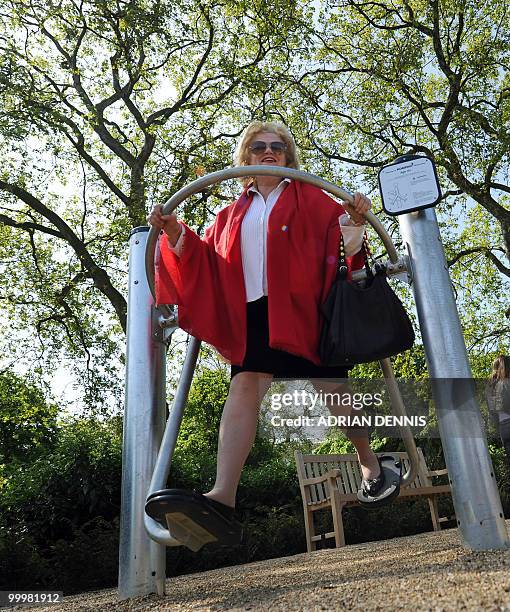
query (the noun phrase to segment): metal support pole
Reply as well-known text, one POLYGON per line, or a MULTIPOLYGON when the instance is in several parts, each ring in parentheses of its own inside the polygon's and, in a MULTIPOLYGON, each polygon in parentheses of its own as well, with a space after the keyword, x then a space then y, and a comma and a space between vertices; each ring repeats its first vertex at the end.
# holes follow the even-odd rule
POLYGON ((434 209, 429 209, 398 216, 403 240, 407 247, 411 266, 412 284, 428 367, 438 418, 439 430, 452 489, 452 495, 459 529, 465 545, 474 550, 502 549, 507 547, 507 536, 503 513, 480 413, 471 381, 472 376, 453 291, 434 209))
MULTIPOLYGON (((391 401, 391 405, 392 413, 398 417, 406 417, 407 414, 401 393, 396 380, 391 362, 389 358, 380 360, 380 364, 391 401)), ((416 477, 420 463, 416 444, 412 433, 409 427, 400 427, 400 432, 409 460, 409 465, 406 471, 402 476, 401 481, 401 486, 405 487, 413 483, 416 477)))
POLYGON ((165 424, 165 333, 157 323, 157 314, 147 281, 144 266, 145 250, 149 227, 140 227, 133 230, 130 240, 127 337, 124 429, 123 436, 123 454, 119 562, 119 598, 124 599, 151 593, 164 594, 166 547, 149 539, 144 527, 144 505, 165 424))

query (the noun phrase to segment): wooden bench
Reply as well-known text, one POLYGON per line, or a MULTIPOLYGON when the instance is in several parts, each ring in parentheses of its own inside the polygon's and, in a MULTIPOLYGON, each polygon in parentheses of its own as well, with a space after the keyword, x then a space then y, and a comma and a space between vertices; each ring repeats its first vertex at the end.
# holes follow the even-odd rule
MULTIPOLYGON (((359 463, 355 454, 334 455, 305 455, 295 450, 295 457, 303 504, 307 546, 309 552, 316 549, 316 542, 329 538, 335 537, 336 548, 345 546, 345 542, 342 518, 342 508, 358 505, 356 494, 362 479, 359 463), (332 513, 334 532, 316 533, 314 525, 314 512, 330 508, 332 513)), ((450 485, 433 485, 431 478, 448 474, 446 469, 431 471, 427 467, 422 450, 418 447, 418 452, 420 461, 417 476, 410 485, 401 488, 398 500, 405 501, 427 496, 431 514, 434 531, 440 530, 440 524, 449 518, 440 518, 438 513, 437 496, 451 493, 450 485)), ((401 473, 406 473, 409 463, 407 453, 399 452, 390 454, 398 456, 403 464, 401 473)))

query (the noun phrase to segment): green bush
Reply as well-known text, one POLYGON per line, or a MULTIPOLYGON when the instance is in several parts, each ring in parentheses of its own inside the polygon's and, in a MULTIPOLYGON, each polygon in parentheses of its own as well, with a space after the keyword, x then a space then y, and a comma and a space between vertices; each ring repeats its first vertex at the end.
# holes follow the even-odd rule
POLYGON ((52 583, 52 569, 50 559, 45 558, 39 546, 32 534, 28 533, 26 529, 15 526, 8 528, 4 524, 0 528, 0 590, 33 590, 39 588, 57 588, 60 582, 52 583))
POLYGON ((306 551, 302 513, 302 506, 296 507, 290 504, 282 508, 266 506, 258 506, 257 513, 240 511, 240 517, 244 527, 243 539, 240 545, 235 547, 217 547, 209 545, 200 550, 199 553, 194 553, 183 547, 167 549, 167 575, 171 576, 235 565, 271 558, 296 554, 306 551))
POLYGON ((38 456, 33 462, 25 464, 18 460, 9 465, 0 488, 0 530, 3 536, 0 548, 0 567, 6 568, 2 574, 8 588, 64 588, 67 592, 114 584, 117 572, 118 519, 120 507, 121 458, 121 422, 117 417, 104 422, 89 418, 60 424, 54 443, 44 455, 38 456))
POLYGON ((0 465, 8 466, 11 462, 20 461, 26 463, 47 452, 47 449, 53 445, 56 437, 58 408, 54 405, 46 403, 43 392, 28 381, 9 371, 0 372, 0 465))
POLYGON ((103 423, 93 419, 86 419, 62 424, 56 444, 47 454, 26 465, 19 462, 13 464, 0 492, 0 504, 7 524, 24 526, 36 535, 36 540, 43 542, 70 538, 73 531, 97 516, 102 516, 106 521, 118 516, 120 505, 121 448, 120 422, 117 418, 103 423))
POLYGON ((110 522, 105 520, 100 517, 96 517, 73 532, 68 540, 59 540, 51 547, 50 555, 54 585, 60 585, 60 589, 67 593, 86 591, 116 584, 118 577, 119 531, 119 522, 117 517, 110 522))
POLYGON ((17 530, 0 530, 0 588, 5 589, 31 590, 38 589, 62 590, 68 594, 114 585, 118 575, 118 519, 109 522, 97 517, 79 528, 71 529, 68 539, 60 539, 43 547, 30 534, 17 530))
POLYGON ((300 499, 300 495, 296 469, 294 462, 284 457, 279 456, 277 448, 272 456, 267 456, 265 462, 255 466, 247 465, 243 471, 238 491, 238 505, 246 511, 252 511, 261 506, 265 506, 280 508, 295 502, 300 499))

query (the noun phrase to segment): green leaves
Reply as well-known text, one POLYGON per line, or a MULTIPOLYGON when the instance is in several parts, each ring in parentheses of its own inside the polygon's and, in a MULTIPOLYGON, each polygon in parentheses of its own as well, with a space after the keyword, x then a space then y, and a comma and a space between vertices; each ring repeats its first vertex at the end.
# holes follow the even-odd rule
POLYGON ((56 405, 47 403, 42 391, 29 381, 18 376, 11 371, 7 370, 0 373, 0 464, 4 464, 34 460, 54 443, 56 435, 58 409, 56 405))

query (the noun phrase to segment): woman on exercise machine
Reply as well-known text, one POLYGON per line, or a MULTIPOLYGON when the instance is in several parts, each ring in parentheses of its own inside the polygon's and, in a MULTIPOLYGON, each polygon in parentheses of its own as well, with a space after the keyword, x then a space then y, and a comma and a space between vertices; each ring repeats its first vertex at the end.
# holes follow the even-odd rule
MULTIPOLYGON (((213 345, 231 364, 231 382, 220 425, 216 481, 212 489, 204 494, 174 489, 159 491, 149 497, 146 508, 148 514, 169 527, 173 536, 185 544, 190 535, 204 542, 217 541, 227 544, 239 543, 242 529, 235 516, 236 493, 242 470, 254 441, 261 402, 273 378, 309 379, 318 392, 344 395, 347 390, 348 368, 321 366, 318 352, 321 323, 320 307, 327 295, 336 273, 341 232, 350 270, 362 268, 364 259, 360 251, 365 230, 365 213, 371 209, 371 201, 360 193, 355 193, 353 203, 338 203, 317 187, 289 179, 271 176, 241 179, 244 189, 238 200, 218 213, 214 222, 201 238, 173 214, 163 215, 160 206, 155 207, 147 220, 161 231, 156 278, 157 302, 178 304, 179 326, 196 337, 213 345)), ((299 161, 295 143, 288 129, 281 123, 256 121, 247 126, 238 144, 234 158, 236 166, 263 165, 299 168, 299 161)), ((384 500, 387 493, 383 470, 369 443, 367 430, 346 431, 356 448, 363 476, 362 489, 371 500, 384 500)), ((351 414, 351 406, 330 405, 330 413, 339 416, 351 414)))

